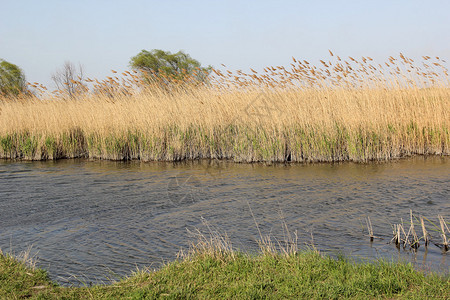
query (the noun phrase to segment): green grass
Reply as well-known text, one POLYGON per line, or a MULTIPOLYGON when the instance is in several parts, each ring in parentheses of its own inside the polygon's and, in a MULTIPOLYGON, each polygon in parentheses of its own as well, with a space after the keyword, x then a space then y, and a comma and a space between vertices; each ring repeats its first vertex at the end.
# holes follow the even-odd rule
POLYGON ((411 264, 389 262, 382 260, 376 262, 356 263, 343 257, 335 259, 310 251, 305 251, 287 255, 270 253, 253 255, 229 251, 216 251, 198 250, 193 254, 168 264, 156 271, 139 270, 131 276, 111 285, 98 285, 90 287, 62 287, 50 281, 45 271, 29 267, 24 263, 9 255, 0 255, 0 298, 18 299, 22 298, 45 299, 140 299, 144 298, 151 299, 165 298, 172 299, 198 298, 205 299, 257 299, 263 298, 280 299, 336 299, 347 298, 364 299, 379 298, 448 299, 450 292, 449 275, 430 274, 426 275, 414 269, 411 264))

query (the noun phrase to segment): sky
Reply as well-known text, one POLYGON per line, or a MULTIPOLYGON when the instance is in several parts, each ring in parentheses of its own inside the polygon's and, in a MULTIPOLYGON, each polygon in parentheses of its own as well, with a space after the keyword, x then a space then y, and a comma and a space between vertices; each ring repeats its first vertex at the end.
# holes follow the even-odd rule
POLYGON ((132 0, 125 1, 107 0, 40 0, 0 0, 0 58, 18 65, 24 72, 29 82, 38 82, 52 88, 51 75, 67 61, 82 65, 86 76, 101 79, 111 75, 111 70, 123 71, 129 69, 130 58, 143 50, 160 49, 173 52, 183 50, 206 66, 220 67, 224 64, 232 70, 253 68, 259 70, 266 66, 289 65, 293 57, 315 63, 329 57, 328 49, 343 57, 354 57, 369 56, 382 63, 389 55, 397 56, 401 52, 409 57, 416 58, 422 55, 438 56, 450 62, 450 1, 419 0, 301 1, 233 1, 154 1, 132 0))

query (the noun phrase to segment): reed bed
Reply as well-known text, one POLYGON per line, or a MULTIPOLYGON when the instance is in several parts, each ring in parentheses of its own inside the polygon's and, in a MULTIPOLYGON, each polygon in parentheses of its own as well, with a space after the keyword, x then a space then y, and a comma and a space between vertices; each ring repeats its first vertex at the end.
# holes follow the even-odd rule
POLYGON ((101 81, 90 79, 76 83, 79 93, 70 97, 63 91, 47 92, 46 88, 36 83, 30 84, 35 91, 35 96, 0 100, 0 158, 38 160, 81 157, 117 160, 174 161, 204 159, 224 159, 239 162, 319 162, 388 160, 414 155, 450 155, 450 88, 447 69, 440 58, 424 56, 422 62, 415 62, 401 54, 399 58, 390 57, 384 64, 376 64, 371 57, 342 59, 330 52, 331 58, 317 66, 294 58, 290 67, 267 67, 260 73, 254 70, 248 73, 214 69, 207 82, 198 82, 195 76, 184 76, 183 82, 176 78, 157 77, 150 73, 124 72, 120 76, 113 71, 113 76, 101 81))

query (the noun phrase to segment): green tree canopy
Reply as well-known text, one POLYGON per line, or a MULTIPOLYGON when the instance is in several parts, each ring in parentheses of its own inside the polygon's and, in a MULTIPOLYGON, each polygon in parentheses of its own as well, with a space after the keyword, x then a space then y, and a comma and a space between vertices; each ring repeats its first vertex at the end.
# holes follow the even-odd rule
POLYGON ((211 67, 201 67, 200 62, 192 58, 187 54, 182 51, 173 54, 168 51, 159 50, 158 48, 150 51, 143 50, 138 54, 131 58, 130 65, 135 70, 151 72, 153 74, 159 77, 167 76, 168 77, 184 81, 188 78, 194 78, 200 82, 204 82, 210 72, 211 67))
POLYGON ((16 96, 27 91, 27 85, 24 73, 17 65, 8 62, 0 58, 0 95, 5 96, 16 96))

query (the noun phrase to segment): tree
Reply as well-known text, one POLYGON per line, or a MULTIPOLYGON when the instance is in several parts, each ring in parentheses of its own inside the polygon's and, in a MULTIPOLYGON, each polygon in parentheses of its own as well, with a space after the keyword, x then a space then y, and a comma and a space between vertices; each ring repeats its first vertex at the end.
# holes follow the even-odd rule
POLYGON ((8 62, 0 58, 0 96, 18 96, 19 94, 23 94, 27 93, 27 83, 23 71, 16 65, 8 62))
POLYGON ((81 64, 78 65, 78 69, 74 64, 69 61, 66 61, 61 69, 57 70, 51 77, 56 86, 56 88, 62 92, 66 93, 70 98, 74 98, 77 95, 87 90, 85 84, 83 83, 84 79, 84 73, 83 68, 81 64))
POLYGON ((151 74, 160 79, 164 79, 169 78, 179 80, 183 82, 194 79, 198 82, 204 82, 211 71, 211 67, 201 67, 201 63, 192 58, 187 54, 182 51, 173 54, 168 51, 165 51, 157 49, 150 50, 152 51, 143 50, 138 54, 131 58, 130 65, 134 70, 138 70, 145 74, 151 74))

